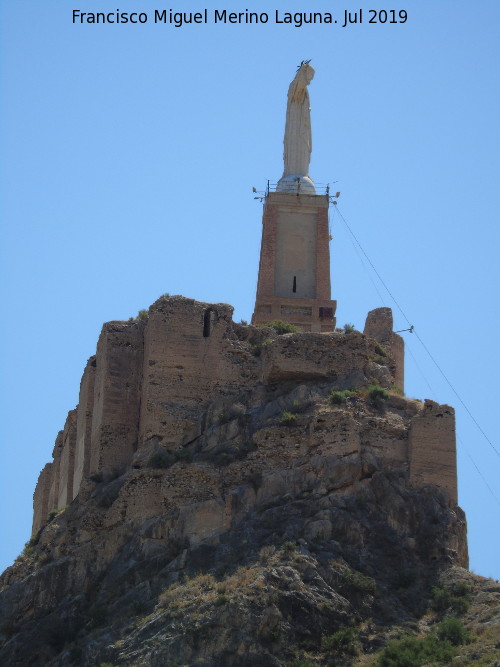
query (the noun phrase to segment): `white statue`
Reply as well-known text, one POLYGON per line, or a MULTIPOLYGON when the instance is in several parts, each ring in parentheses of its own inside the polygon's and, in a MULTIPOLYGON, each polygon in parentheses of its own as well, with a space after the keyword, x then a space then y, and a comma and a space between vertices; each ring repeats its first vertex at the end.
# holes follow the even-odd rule
POLYGON ((286 192, 298 192, 316 194, 313 182, 309 176, 309 167, 312 144, 309 95, 307 87, 314 76, 314 70, 308 61, 303 61, 299 67, 295 77, 289 86, 284 143, 284 170, 283 175, 277 185, 277 191, 286 192))

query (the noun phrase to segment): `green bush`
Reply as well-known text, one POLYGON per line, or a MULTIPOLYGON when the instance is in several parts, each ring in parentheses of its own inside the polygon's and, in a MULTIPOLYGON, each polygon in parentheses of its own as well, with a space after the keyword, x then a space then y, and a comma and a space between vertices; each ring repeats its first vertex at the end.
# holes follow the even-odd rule
POLYGON ((452 608, 455 613, 459 615, 465 614, 468 610, 470 606, 470 602, 468 599, 459 597, 453 597, 452 608))
POLYGON ((351 333, 356 331, 356 330, 354 325, 350 323, 346 323, 343 328, 344 333, 351 333))
POLYGON ((40 566, 47 564, 53 560, 53 558, 52 554, 48 553, 42 553, 37 556, 37 561, 40 566))
POLYGON ((331 391, 329 395, 329 399, 332 404, 338 405, 344 403, 346 399, 344 395, 344 392, 340 391, 331 391))
MULTIPOLYGON (((148 320, 149 315, 149 311, 145 309, 140 309, 142 310, 139 310, 137 315, 134 319, 134 317, 130 317, 128 320, 129 323, 133 323, 139 321, 144 321, 148 320)), ((170 295, 166 294, 162 296, 168 296, 170 295)))
POLYGON ((299 333, 300 331, 299 327, 287 322, 280 320, 275 320, 265 324, 265 326, 268 326, 272 328, 280 335, 288 333, 299 333))
POLYGON ((336 390, 332 390, 329 395, 329 399, 332 404, 337 405, 342 404, 346 402, 347 398, 357 395, 357 392, 352 390, 346 390, 340 391, 336 390))
POLYGON ((268 337, 263 340, 262 341, 255 344, 251 345, 251 349, 254 356, 260 356, 263 349, 273 342, 273 339, 268 337))
POLYGON ((456 652, 455 648, 447 641, 441 641, 433 635, 424 638, 408 637, 403 639, 391 641, 379 657, 376 663, 377 667, 419 667, 432 663, 444 664, 449 663, 454 656, 456 652))
POLYGON ((65 511, 65 510, 67 506, 64 507, 59 509, 52 509, 49 513, 47 521, 47 524, 51 522, 60 514, 65 511))
POLYGON ((293 413, 289 411, 283 411, 280 418, 280 424, 290 426, 295 424, 297 420, 297 416, 293 413))
POLYGON ((31 540, 27 542, 26 542, 22 552, 21 553, 15 560, 16 563, 19 563, 25 560, 34 554, 35 548, 35 547, 31 540))
POLYGON ((296 549, 296 543, 291 541, 286 541, 280 548, 280 550, 288 554, 293 553, 296 549))
POLYGON ((451 617, 442 621, 438 626, 437 635, 440 640, 444 641, 448 641, 454 646, 458 646, 467 643, 469 640, 469 634, 460 620, 455 617, 451 617))
POLYGON ((273 342, 273 339, 268 337, 269 338, 266 338, 261 342, 260 347, 263 348, 269 345, 273 342))
POLYGON ((36 535, 32 536, 28 542, 26 542, 21 555, 24 557, 27 557, 33 554, 35 550, 35 548, 38 543, 40 535, 40 530, 36 535))
POLYGON ((471 586, 465 582, 456 582, 452 587, 452 591, 454 596, 468 598, 471 593, 471 586))
POLYGON ((433 600, 431 605, 434 610, 439 613, 443 613, 451 609, 457 614, 462 615, 469 609, 470 603, 469 597, 470 595, 470 588, 465 582, 459 582, 451 587, 438 588, 434 587, 432 591, 433 600))
POLYGON ((374 579, 355 570, 345 570, 342 574, 342 579, 345 584, 364 593, 375 594, 377 589, 376 583, 374 579))
POLYGON ((328 636, 323 636, 321 642, 321 647, 323 651, 331 652, 335 653, 335 657, 350 656, 356 656, 359 652, 359 632, 354 628, 344 628, 328 636))
MULTIPOLYGON (((410 637, 390 642, 376 662, 377 667, 419 667, 430 663, 445 664, 451 661, 456 654, 456 647, 469 642, 469 634, 459 619, 455 618, 448 618, 441 622, 437 628, 437 632, 430 634, 423 638, 410 637)), ((447 589, 435 589, 442 591, 447 589)), ((442 593, 440 598, 444 599, 442 593)))
POLYGON ((375 350, 379 356, 380 355, 382 357, 386 357, 387 355, 387 351, 383 345, 377 342, 375 346, 375 350))
POLYGON ((438 588, 434 587, 432 590, 432 594, 433 598, 432 603, 432 607, 435 611, 442 612, 448 609, 451 605, 452 596, 451 591, 448 587, 442 588, 438 588))
POLYGON ((378 385, 371 385, 368 389, 368 397, 371 403, 376 407, 381 407, 389 397, 389 393, 384 389, 378 385))

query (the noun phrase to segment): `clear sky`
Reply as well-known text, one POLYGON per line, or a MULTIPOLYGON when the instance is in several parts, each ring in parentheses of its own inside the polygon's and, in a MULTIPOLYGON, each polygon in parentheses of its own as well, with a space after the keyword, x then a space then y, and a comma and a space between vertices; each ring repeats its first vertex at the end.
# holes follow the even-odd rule
MULTIPOLYGON (((255 296, 261 228, 261 205, 251 192, 280 177, 287 88, 301 59, 311 59, 317 73, 310 87, 313 130, 312 179, 341 191, 339 207, 392 293, 470 411, 498 450, 498 441, 499 138, 500 3, 410 0, 399 5, 308 2, 311 11, 332 11, 339 24, 295 26, 275 23, 275 12, 302 12, 306 3, 258 2, 247 9, 269 14, 268 24, 212 24, 213 11, 224 5, 179 5, 174 11, 208 11, 210 23, 180 27, 153 23, 154 10, 171 9, 148 0, 132 1, 0 0, 2 281, 1 372, 1 569, 11 563, 30 535, 32 495, 40 468, 50 459, 56 434, 77 402, 80 379, 87 358, 94 353, 102 322, 132 316, 165 292, 235 305, 235 319, 250 319, 255 296), (147 24, 72 24, 72 11, 146 12, 147 24), (407 23, 368 24, 369 8, 407 10, 407 23), (357 11, 363 6, 363 23, 342 28, 344 10, 357 11)), ((413 335, 403 334, 408 345, 406 395, 449 403, 457 409, 460 506, 467 512, 472 570, 500 578, 500 460, 413 335)), ((408 325, 359 257, 341 220, 332 214, 332 297, 338 299, 338 321, 362 328, 367 311, 382 305, 394 306, 396 329, 408 325)), ((231 11, 244 11, 248 6, 232 4, 231 11)))

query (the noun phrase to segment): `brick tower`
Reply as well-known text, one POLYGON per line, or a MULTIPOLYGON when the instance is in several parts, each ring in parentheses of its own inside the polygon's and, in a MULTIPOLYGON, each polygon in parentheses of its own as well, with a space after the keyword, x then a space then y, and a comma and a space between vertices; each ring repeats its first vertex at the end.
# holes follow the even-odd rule
POLYGON ((311 149, 311 134, 309 100, 307 87, 315 72, 308 62, 302 62, 289 89, 284 145, 284 172, 274 192, 268 191, 265 197, 258 282, 255 308, 252 318, 252 324, 263 324, 277 319, 289 322, 299 327, 302 331, 329 332, 334 330, 336 302, 331 300, 328 210, 329 206, 329 196, 316 194, 315 186, 308 174, 311 149))

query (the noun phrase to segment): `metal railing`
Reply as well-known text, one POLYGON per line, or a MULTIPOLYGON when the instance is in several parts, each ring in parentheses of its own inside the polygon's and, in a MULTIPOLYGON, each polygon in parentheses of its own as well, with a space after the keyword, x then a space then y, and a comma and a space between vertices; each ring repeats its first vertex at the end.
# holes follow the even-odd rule
MULTIPOLYGON (((254 199, 258 199, 262 201, 272 192, 277 192, 278 183, 272 182, 268 179, 265 191, 259 191, 254 186, 253 191, 255 195, 254 199)), ((322 183, 314 182, 315 192, 316 195, 325 195, 330 197, 334 197, 339 196, 330 192, 330 183, 322 183)), ((300 184, 299 182, 297 193, 294 192, 293 194, 300 194, 300 184)), ((306 191, 304 194, 308 194, 306 191)))

